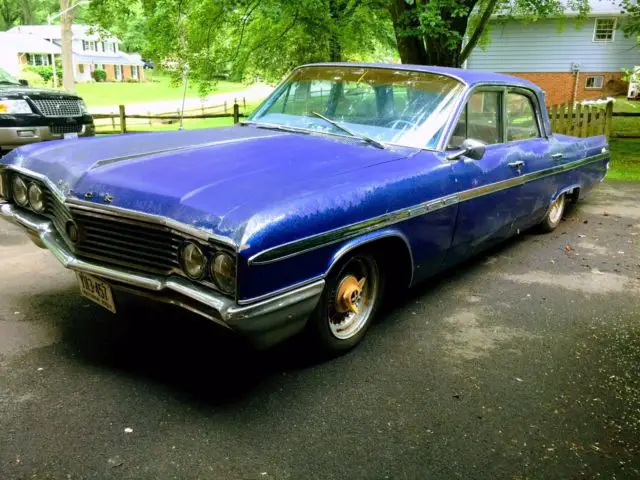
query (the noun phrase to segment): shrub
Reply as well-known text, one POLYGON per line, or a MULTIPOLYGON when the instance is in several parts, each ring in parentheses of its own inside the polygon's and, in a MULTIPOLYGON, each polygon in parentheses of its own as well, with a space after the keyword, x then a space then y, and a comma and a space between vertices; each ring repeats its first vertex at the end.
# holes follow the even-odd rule
POLYGON ((43 87, 50 86, 39 74, 25 67, 20 73, 19 78, 27 81, 30 86, 37 87, 43 87))
MULTIPOLYGON (((53 76, 53 70, 51 66, 30 66, 25 69, 25 71, 29 71, 37 73, 45 82, 49 82, 53 76)), ((62 81, 63 75, 62 69, 57 68, 56 72, 59 83, 62 81)))
POLYGON ((105 82, 107 78, 107 75, 105 70, 101 69, 96 69, 96 70, 92 72, 92 76, 95 81, 98 82, 105 82))

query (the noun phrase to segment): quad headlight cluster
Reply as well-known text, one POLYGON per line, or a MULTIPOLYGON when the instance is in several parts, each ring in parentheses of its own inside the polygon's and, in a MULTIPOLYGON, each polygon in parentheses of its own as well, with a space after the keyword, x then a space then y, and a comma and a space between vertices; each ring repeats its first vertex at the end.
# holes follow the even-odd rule
POLYGON ((37 213, 43 213, 45 210, 45 196, 41 186, 34 182, 31 182, 18 175, 12 177, 11 188, 13 199, 17 205, 30 209, 37 213))
POLYGON ((207 255, 200 246, 195 243, 188 241, 183 244, 180 250, 180 261, 182 269, 189 278, 196 280, 200 280, 209 277, 213 282, 223 293, 230 294, 235 293, 236 283, 236 265, 234 257, 229 253, 220 251, 216 252, 211 255, 207 255))

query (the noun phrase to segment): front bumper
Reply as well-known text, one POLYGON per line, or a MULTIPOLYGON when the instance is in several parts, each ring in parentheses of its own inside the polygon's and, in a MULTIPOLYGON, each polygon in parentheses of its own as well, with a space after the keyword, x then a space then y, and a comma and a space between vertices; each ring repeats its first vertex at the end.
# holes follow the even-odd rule
POLYGON ((0 217, 23 228, 32 241, 41 247, 49 250, 65 267, 74 271, 83 272, 108 280, 114 288, 150 298, 159 301, 173 304, 194 312, 248 337, 256 347, 265 348, 275 344, 301 331, 304 327, 309 316, 318 303, 324 287, 324 280, 319 280, 283 294, 245 306, 239 306, 236 302, 221 295, 178 276, 172 276, 167 278, 108 267, 76 258, 53 227, 50 221, 32 213, 7 204, 0 203, 0 217))
MULTIPOLYGON (((18 126, 16 127, 0 127, 0 149, 9 150, 27 144, 51 140, 56 140, 64 138, 64 134, 53 133, 49 126, 18 126)), ((95 135, 95 126, 92 124, 84 124, 77 136, 91 136, 95 135)))

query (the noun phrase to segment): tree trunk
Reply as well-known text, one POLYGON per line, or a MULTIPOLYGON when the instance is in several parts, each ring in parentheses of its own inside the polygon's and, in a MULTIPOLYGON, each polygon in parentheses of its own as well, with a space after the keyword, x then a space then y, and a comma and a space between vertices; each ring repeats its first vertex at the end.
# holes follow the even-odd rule
MULTIPOLYGON (((60 17, 61 35, 62 64, 63 76, 63 88, 70 93, 75 93, 75 81, 72 56, 72 27, 74 16, 74 11, 72 10, 67 12, 60 17)), ((72 0, 60 0, 60 9, 62 11, 68 8, 72 5, 72 0)))
POLYGON ((411 11, 415 9, 415 3, 410 5, 404 0, 393 0, 388 8, 392 18, 398 51, 400 55, 401 62, 405 64, 415 64, 424 65, 428 63, 428 59, 425 44, 422 38, 415 36, 405 36, 401 32, 404 26, 415 27, 419 26, 419 22, 417 18, 411 15, 411 11))

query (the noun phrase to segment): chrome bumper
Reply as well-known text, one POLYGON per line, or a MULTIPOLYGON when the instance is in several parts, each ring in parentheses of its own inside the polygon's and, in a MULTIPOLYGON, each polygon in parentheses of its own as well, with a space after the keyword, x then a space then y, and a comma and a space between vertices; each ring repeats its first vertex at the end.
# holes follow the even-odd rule
POLYGON ((74 271, 83 272, 108 280, 114 288, 180 306, 247 336, 257 347, 264 348, 275 344, 297 333, 303 329, 307 319, 318 303, 324 287, 324 280, 319 280, 283 294, 245 306, 240 306, 236 302, 210 290, 193 283, 181 277, 173 276, 167 278, 122 270, 85 261, 75 257, 66 244, 54 229, 51 221, 8 204, 0 204, 0 217, 23 228, 32 241, 41 247, 49 250, 65 267, 74 271))
MULTIPOLYGON (((25 126, 21 127, 0 127, 0 149, 9 150, 27 144, 50 140, 56 140, 64 138, 64 134, 60 134, 52 133, 49 126, 25 126)), ((95 128, 93 124, 83 124, 81 132, 78 133, 78 136, 91 136, 95 135, 95 128)))

